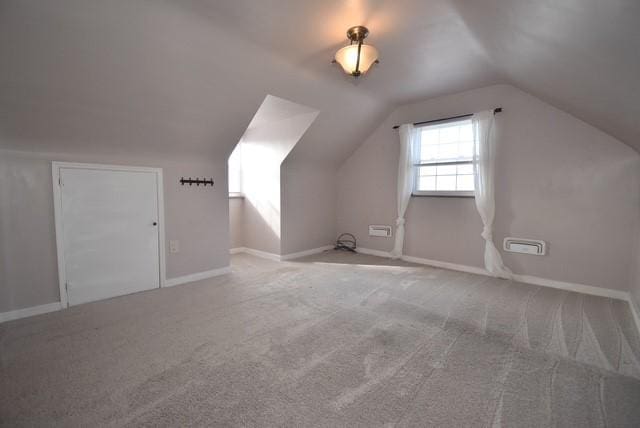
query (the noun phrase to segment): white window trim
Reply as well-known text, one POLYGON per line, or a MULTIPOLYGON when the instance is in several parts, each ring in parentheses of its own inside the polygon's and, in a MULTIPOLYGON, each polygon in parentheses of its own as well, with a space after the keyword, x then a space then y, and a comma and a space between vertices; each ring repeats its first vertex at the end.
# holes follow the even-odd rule
MULTIPOLYGON (((419 167, 433 165, 433 166, 451 164, 472 164, 474 160, 465 160, 463 161, 456 161, 432 162, 422 163, 418 162, 414 163, 413 174, 414 182, 412 196, 421 197, 446 197, 471 198, 475 198, 475 191, 456 191, 458 190, 450 191, 436 191, 438 190, 423 191, 417 190, 418 186, 419 172, 419 167)), ((437 125, 468 121, 471 119, 465 118, 466 119, 447 120, 437 124, 437 125)), ((425 125, 422 127, 428 127, 431 125, 425 125)), ((418 152, 415 148, 416 152, 416 158, 418 152)))
POLYGON ((243 198, 246 196, 241 192, 229 192, 228 196, 230 200, 231 199, 239 198, 243 198))
POLYGON ((472 191, 413 191, 412 194, 413 197, 449 197, 470 198, 475 198, 475 193, 472 191))

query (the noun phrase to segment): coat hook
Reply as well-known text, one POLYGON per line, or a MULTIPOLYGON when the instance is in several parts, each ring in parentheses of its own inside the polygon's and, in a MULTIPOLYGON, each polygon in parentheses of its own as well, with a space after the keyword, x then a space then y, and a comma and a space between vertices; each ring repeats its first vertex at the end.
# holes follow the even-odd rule
POLYGON ((187 180, 183 177, 181 177, 179 181, 180 185, 184 185, 188 183, 191 187, 194 183, 196 186, 200 186, 202 184, 204 188, 208 185, 214 186, 214 182, 213 178, 209 179, 205 177, 201 178, 197 177, 194 179, 190 176, 187 180))

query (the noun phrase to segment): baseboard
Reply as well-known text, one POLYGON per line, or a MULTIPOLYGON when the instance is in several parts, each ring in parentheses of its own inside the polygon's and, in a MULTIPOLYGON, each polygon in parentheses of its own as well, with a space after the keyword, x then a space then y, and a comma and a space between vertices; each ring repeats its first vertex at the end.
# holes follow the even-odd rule
POLYGON ((606 297, 618 300, 628 300, 628 294, 627 292, 582 284, 555 280, 527 275, 514 274, 513 278, 515 281, 569 291, 602 297, 606 297))
POLYGON ((414 263, 427 265, 446 269, 459 271, 476 274, 489 276, 489 272, 482 268, 478 267, 434 260, 421 258, 410 256, 403 255, 401 259, 405 261, 414 263))
POLYGON ((280 256, 280 260, 290 260, 308 256, 315 254, 321 253, 328 250, 335 248, 333 245, 328 245, 312 249, 284 255, 280 256))
POLYGON ((233 248, 229 250, 230 254, 235 254, 242 253, 249 254, 254 256, 271 260, 276 261, 281 261, 281 256, 277 254, 254 249, 246 247, 236 247, 238 248, 233 248))
MULTIPOLYGON (((581 284, 555 280, 528 275, 514 274, 512 278, 516 281, 536 285, 581 293, 620 300, 629 301, 629 293, 622 291, 609 289, 581 284)), ((489 272, 482 268, 478 267, 447 262, 433 260, 403 255, 401 259, 408 262, 459 271, 490 276, 489 272)), ((364 254, 368 254, 388 258, 392 256, 389 252, 358 247, 357 251, 364 254)))
POLYGON ((333 248, 332 244, 325 246, 303 251, 284 255, 280 255, 250 248, 246 247, 239 247, 233 248, 229 250, 230 254, 246 253, 254 256, 263 258, 275 261, 281 261, 290 260, 315 254, 320 253, 329 249, 333 248))
POLYGON ((174 286, 205 279, 226 274, 231 272, 230 266, 225 267, 216 269, 187 275, 174 278, 167 278, 165 282, 165 287, 169 287, 174 286))
MULTIPOLYGON (((0 323, 57 311, 63 309, 61 302, 55 302, 46 304, 0 313, 0 323)), ((164 287, 168 287, 209 278, 228 273, 232 270, 229 266, 222 268, 169 279, 166 279, 164 287)))
POLYGON ((263 251, 245 247, 243 247, 242 250, 243 253, 249 254, 254 256, 263 258, 275 261, 281 261, 280 257, 281 257, 279 254, 271 253, 263 251))
POLYGON ((377 257, 391 258, 391 253, 386 251, 377 250, 360 247, 357 247, 355 252, 370 255, 379 256, 377 257))
POLYGON ((62 306, 61 302, 54 302, 47 304, 20 309, 6 312, 0 313, 0 323, 23 318, 39 315, 56 311, 61 310, 62 306))

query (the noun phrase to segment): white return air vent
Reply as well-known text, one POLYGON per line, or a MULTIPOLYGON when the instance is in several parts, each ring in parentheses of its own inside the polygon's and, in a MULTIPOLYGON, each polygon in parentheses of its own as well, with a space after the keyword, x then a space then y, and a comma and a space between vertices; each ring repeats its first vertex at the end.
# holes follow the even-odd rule
POLYGON ((369 236, 386 237, 391 237, 392 233, 391 226, 383 225, 369 225, 369 236))
POLYGON ((510 237, 506 237, 503 242, 503 247, 505 251, 519 253, 535 255, 546 255, 546 242, 539 240, 525 239, 510 237))

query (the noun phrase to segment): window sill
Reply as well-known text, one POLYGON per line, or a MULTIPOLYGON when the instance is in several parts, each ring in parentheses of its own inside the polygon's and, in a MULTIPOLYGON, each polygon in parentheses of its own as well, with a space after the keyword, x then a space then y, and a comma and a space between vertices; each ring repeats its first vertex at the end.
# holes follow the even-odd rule
POLYGON ((418 193, 412 193, 411 197, 426 197, 447 198, 459 198, 474 199, 475 197, 474 192, 420 192, 418 193))
POLYGON ((241 193, 237 193, 236 192, 232 193, 229 193, 228 197, 230 198, 228 199, 244 199, 245 197, 245 195, 241 193))

